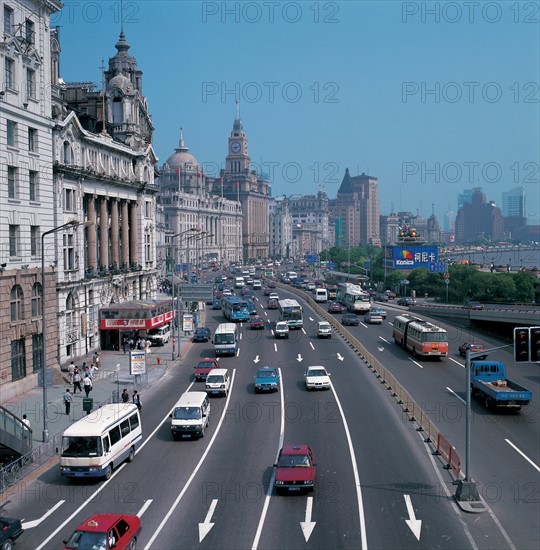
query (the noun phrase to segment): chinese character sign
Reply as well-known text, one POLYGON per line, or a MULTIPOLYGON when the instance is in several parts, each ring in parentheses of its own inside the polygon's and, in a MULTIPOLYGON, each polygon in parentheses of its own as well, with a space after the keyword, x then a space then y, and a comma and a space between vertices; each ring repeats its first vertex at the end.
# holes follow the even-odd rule
POLYGON ((436 263, 438 260, 438 248, 435 246, 395 246, 393 249, 393 265, 394 269, 411 269, 419 267, 424 267, 429 269, 430 264, 436 263))

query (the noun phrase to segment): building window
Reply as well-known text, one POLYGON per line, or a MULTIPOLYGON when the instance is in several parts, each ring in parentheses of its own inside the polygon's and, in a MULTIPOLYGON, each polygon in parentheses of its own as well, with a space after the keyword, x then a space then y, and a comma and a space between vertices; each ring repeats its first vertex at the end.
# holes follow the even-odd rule
POLYGON ((72 212, 75 211, 75 191, 76 190, 68 188, 64 189, 64 211, 68 212, 72 212))
POLYGON ((34 373, 40 371, 42 367, 43 347, 43 339, 42 334, 32 334, 32 365, 34 373))
POLYGON ((17 123, 13 121, 9 120, 7 120, 7 145, 12 147, 16 147, 17 145, 17 123))
POLYGON ((26 375, 25 348, 25 342, 24 338, 20 338, 22 339, 11 341, 11 357, 12 377, 12 381, 19 380, 25 377, 26 375))
POLYGON ((14 11, 9 6, 5 5, 4 4, 3 19, 3 27, 4 33, 9 34, 11 34, 13 26, 13 17, 14 11))
POLYGON ((15 66, 14 61, 6 56, 4 66, 4 83, 6 88, 13 89, 15 88, 14 68, 15 66))
POLYGON ((37 129, 32 128, 28 128, 28 150, 31 152, 37 152, 37 129))
POLYGON ((13 199, 18 198, 18 191, 17 172, 17 168, 11 166, 7 166, 8 186, 8 198, 13 199))
POLYGON ((63 164, 71 164, 71 147, 69 142, 65 141, 63 145, 63 164))
POLYGON ((146 201, 145 204, 145 217, 147 218, 151 218, 152 216, 152 205, 151 201, 146 201))
POLYGON ((152 261, 151 252, 151 237, 150 233, 145 233, 144 238, 145 253, 145 257, 146 261, 152 261))
POLYGON ((39 255, 40 235, 40 227, 38 226, 32 226, 30 227, 31 233, 31 256, 35 257, 39 255))
POLYGON ((25 22, 25 37, 26 41, 30 44, 34 44, 35 42, 35 36, 34 27, 35 29, 34 23, 30 20, 27 19, 25 22))
POLYGON ((10 309, 11 321, 13 322, 22 320, 23 302, 23 294, 22 289, 20 285, 14 285, 11 290, 10 295, 10 309))
POLYGON ((19 229, 20 229, 18 225, 9 225, 9 247, 10 257, 14 257, 18 256, 20 247, 19 240, 19 229))
POLYGON ((27 97, 29 98, 36 99, 36 86, 35 71, 31 69, 27 69, 26 74, 26 83, 27 97))
POLYGON ((42 288, 40 283, 35 283, 32 288, 31 307, 31 317, 33 318, 41 316, 42 301, 42 288))
POLYGON ((29 195, 30 201, 39 201, 39 172, 31 170, 29 172, 29 195))
POLYGON ((75 259, 74 238, 74 234, 63 234, 63 242, 64 270, 66 271, 75 269, 75 259))

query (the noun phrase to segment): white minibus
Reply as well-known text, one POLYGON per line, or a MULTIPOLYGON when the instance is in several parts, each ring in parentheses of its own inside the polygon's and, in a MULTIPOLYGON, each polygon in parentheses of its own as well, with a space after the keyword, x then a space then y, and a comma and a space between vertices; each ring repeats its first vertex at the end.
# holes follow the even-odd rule
POLYGON ((237 325, 233 323, 221 323, 217 328, 214 334, 214 343, 215 353, 217 357, 224 355, 236 355, 237 351, 238 333, 237 325))
POLYGON ((209 401, 206 392, 194 391, 188 391, 182 395, 176 404, 171 415, 171 431, 173 438, 204 437, 205 428, 209 425, 209 401))
POLYGON ((327 288, 316 288, 315 291, 315 301, 318 302, 323 303, 327 302, 328 298, 327 288))
POLYGON ((105 405, 68 427, 63 434, 60 461, 61 476, 71 478, 102 477, 109 479, 114 468, 119 466, 125 459, 129 462, 133 461, 136 450, 142 442, 142 429, 139 411, 135 404, 106 404, 105 405))

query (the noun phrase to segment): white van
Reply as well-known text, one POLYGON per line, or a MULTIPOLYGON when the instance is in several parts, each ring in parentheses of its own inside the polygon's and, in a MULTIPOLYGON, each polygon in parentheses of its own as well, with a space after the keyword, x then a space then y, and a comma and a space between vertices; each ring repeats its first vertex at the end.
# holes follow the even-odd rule
POLYGON ((327 302, 328 298, 327 288, 316 288, 315 291, 315 298, 314 298, 316 302, 323 303, 327 302))
POLYGON ((147 338, 149 339, 152 344, 160 345, 164 345, 169 342, 171 335, 171 331, 169 323, 164 325, 148 330, 147 334, 147 338))
POLYGON ((204 437, 205 428, 209 425, 209 401, 206 393, 199 391, 193 391, 184 393, 177 402, 170 416, 171 420, 171 431, 173 438, 204 437))
POLYGON ((235 288, 243 288, 245 285, 245 281, 243 277, 236 277, 235 280, 235 288))
POLYGON ((230 388, 230 379, 229 374, 227 369, 214 369, 207 375, 206 382, 206 392, 209 394, 218 395, 222 395, 227 396, 230 388))
POLYGON ((214 345, 216 357, 223 355, 236 355, 238 342, 238 329, 236 324, 232 323, 221 323, 217 328, 214 334, 214 345))

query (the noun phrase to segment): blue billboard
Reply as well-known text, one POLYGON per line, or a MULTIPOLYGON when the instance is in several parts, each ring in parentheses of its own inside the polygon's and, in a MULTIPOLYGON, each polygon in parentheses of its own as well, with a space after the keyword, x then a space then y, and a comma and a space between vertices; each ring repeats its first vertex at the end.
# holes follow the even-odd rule
POLYGON ((434 246, 411 246, 402 245, 393 247, 393 269, 412 269, 422 267, 429 269, 430 264, 438 262, 438 247, 434 246))

